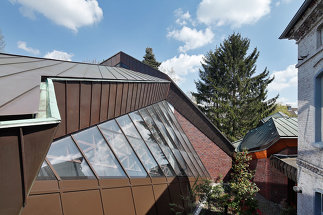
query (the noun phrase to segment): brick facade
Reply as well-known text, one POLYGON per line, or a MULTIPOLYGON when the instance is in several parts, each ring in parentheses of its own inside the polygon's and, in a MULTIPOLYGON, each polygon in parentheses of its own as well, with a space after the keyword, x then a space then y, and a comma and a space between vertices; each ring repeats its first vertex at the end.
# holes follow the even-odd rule
POLYGON ((275 168, 270 165, 270 159, 268 158, 264 158, 262 159, 252 160, 250 164, 251 169, 255 170, 255 174, 254 181, 260 189, 259 193, 268 200, 278 203, 280 203, 283 199, 287 199, 288 195, 288 179, 284 174, 280 172, 275 168))
POLYGON ((220 176, 225 177, 228 173, 231 168, 232 164, 232 158, 228 155, 213 142, 208 138, 197 128, 184 117, 179 113, 175 109, 175 116, 182 127, 187 136, 191 142, 197 153, 201 159, 204 165, 214 180, 220 176))

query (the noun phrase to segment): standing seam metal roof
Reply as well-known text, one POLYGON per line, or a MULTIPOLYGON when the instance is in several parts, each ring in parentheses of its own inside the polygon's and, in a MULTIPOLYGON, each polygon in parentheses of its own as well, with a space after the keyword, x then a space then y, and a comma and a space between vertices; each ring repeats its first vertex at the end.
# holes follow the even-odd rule
POLYGON ((170 82, 167 80, 118 67, 112 67, 94 64, 83 63, 31 57, 5 54, 0 52, 0 90, 1 94, 0 99, 0 115, 9 115, 32 114, 37 112, 38 110, 40 91, 39 86, 41 81, 41 77, 73 78, 88 79, 113 80, 129 82, 127 81, 154 82, 170 82))
POLYGON ((282 138, 298 138, 298 122, 297 118, 281 117, 283 118, 271 118, 262 125, 256 128, 249 131, 243 139, 238 147, 238 151, 242 151, 245 147, 248 151, 263 150, 269 147, 282 138))

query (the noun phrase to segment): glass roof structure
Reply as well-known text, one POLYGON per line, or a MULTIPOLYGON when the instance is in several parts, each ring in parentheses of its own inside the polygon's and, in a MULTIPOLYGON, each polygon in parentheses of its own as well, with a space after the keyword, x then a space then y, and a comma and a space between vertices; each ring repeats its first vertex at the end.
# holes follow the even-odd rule
POLYGON ((130 113, 72 134, 57 140, 52 143, 45 160, 38 174, 37 180, 52 180, 57 177, 63 180, 76 179, 87 179, 96 178, 100 179, 109 178, 135 178, 184 176, 191 177, 209 177, 209 175, 186 135, 177 121, 169 105, 166 101, 160 102, 130 113))

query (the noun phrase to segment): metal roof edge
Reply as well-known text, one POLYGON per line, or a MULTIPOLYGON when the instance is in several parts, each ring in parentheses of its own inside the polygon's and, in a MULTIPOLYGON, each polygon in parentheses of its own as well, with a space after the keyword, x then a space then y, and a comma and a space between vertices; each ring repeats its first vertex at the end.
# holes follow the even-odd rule
POLYGON ((42 98, 42 99, 46 99, 47 103, 46 106, 46 113, 44 117, 30 119, 14 120, 4 121, 0 122, 0 129, 5 128, 22 127, 39 125, 56 124, 60 123, 61 122, 61 118, 59 112, 53 83, 51 79, 47 79, 45 84, 46 86, 46 98, 42 98))

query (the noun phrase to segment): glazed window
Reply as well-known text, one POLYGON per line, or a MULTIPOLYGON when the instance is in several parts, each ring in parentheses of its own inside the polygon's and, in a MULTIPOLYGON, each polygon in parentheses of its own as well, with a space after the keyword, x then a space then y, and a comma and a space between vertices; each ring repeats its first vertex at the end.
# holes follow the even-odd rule
POLYGON ((41 167, 37 176, 37 180, 56 180, 56 178, 54 174, 48 165, 46 161, 44 161, 41 167))
POLYGON ((130 177, 148 177, 148 176, 145 170, 142 166, 136 155, 129 144, 127 140, 114 120, 112 120, 107 122, 100 125, 99 124, 99 128, 102 130, 103 134, 108 141, 111 147, 120 161, 130 177))
POLYGON ((52 143, 48 153, 47 158, 60 177, 63 179, 91 179, 95 178, 95 177, 91 170, 86 161, 76 146, 74 142, 70 136, 59 140, 52 143))
POLYGON ((116 119, 120 126, 123 131, 127 137, 129 142, 146 168, 150 176, 154 177, 158 177, 163 176, 163 173, 154 159, 150 152, 145 143, 141 138, 135 127, 127 114, 123 116, 116 119))
POLYGON ((315 140, 313 144, 311 145, 317 148, 323 148, 323 70, 321 70, 318 74, 315 80, 315 140))
POLYGON ((92 128, 88 129, 74 135, 72 135, 94 169, 98 176, 105 178, 117 177, 120 178, 126 176, 117 160, 101 134, 96 126, 92 128))

